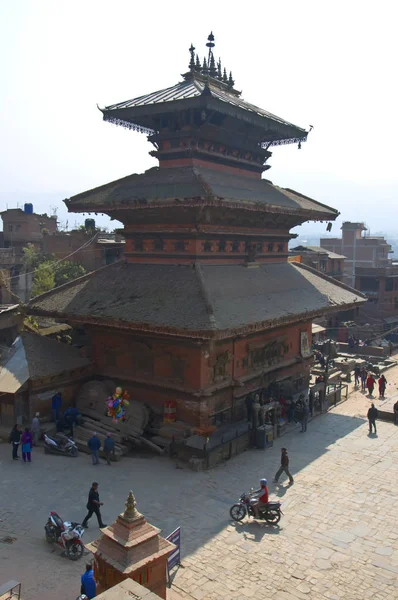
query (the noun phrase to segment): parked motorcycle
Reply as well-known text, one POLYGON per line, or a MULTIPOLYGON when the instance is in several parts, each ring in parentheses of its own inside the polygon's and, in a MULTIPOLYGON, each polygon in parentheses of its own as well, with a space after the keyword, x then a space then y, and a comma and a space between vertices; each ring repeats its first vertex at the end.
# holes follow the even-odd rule
POLYGON ((56 512, 51 511, 47 522, 45 525, 45 533, 47 542, 51 544, 56 542, 65 552, 67 557, 71 560, 77 560, 83 556, 84 546, 81 540, 85 529, 78 523, 66 521, 64 522, 56 512))
POLYGON ((62 434, 58 433, 53 438, 44 433, 44 452, 48 454, 50 453, 54 454, 58 454, 75 457, 78 455, 78 449, 76 444, 73 440, 62 434))
POLYGON ((254 510, 251 502, 253 498, 252 494, 249 492, 244 494, 240 497, 239 502, 233 505, 230 510, 230 515, 232 519, 239 522, 243 520, 246 515, 262 520, 264 520, 271 524, 275 525, 280 522, 282 512, 280 502, 269 502, 265 510, 261 512, 259 517, 255 516, 254 510))

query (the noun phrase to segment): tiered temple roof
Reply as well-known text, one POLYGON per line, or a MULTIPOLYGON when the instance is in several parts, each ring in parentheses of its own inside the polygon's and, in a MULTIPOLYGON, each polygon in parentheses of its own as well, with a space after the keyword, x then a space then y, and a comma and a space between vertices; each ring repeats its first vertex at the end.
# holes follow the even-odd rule
POLYGON ((196 263, 192 265, 140 264, 119 262, 78 279, 32 300, 30 307, 33 314, 54 316, 84 323, 97 323, 106 326, 206 338, 230 336, 235 333, 255 331, 293 322, 310 319, 322 314, 359 305, 365 300, 362 294, 351 288, 298 263, 263 263, 251 268, 241 265, 212 265, 196 263))

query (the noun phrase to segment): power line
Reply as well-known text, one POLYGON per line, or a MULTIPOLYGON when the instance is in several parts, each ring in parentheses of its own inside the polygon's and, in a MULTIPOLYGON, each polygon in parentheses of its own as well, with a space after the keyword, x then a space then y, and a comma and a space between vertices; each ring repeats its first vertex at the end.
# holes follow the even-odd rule
MULTIPOLYGON (((70 257, 79 252, 90 245, 95 239, 99 234, 99 232, 96 232, 92 238, 86 242, 80 247, 67 256, 57 260, 48 267, 50 269, 57 268, 57 267, 60 263, 69 259, 70 257)), ((37 269, 34 269, 33 271, 25 273, 20 273, 26 276, 27 275, 33 274, 35 273, 37 269)), ((9 278, 10 280, 19 278, 20 275, 16 275, 9 278)))

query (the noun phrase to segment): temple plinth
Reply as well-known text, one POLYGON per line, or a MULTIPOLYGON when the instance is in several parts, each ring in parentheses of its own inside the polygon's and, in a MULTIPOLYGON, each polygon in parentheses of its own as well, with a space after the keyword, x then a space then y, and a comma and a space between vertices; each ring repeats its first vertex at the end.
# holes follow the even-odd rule
POLYGON ((94 554, 94 566, 95 576, 98 583, 97 592, 101 593, 126 579, 132 579, 164 599, 166 598, 166 565, 168 556, 175 550, 176 546, 160 536, 160 530, 147 522, 142 514, 137 511, 135 498, 131 490, 126 502, 126 510, 117 517, 116 522, 102 530, 101 536, 85 547, 94 554))

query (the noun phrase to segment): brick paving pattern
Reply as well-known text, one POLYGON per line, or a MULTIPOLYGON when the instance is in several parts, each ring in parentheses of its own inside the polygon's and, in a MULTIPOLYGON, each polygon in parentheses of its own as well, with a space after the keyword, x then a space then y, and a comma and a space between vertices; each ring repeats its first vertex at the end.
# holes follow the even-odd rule
MULTIPOLYGON (((44 455, 42 448, 34 451, 32 464, 11 461, 11 445, 0 444, 1 493, 0 498, 0 541, 8 535, 17 539, 11 544, 0 542, 0 584, 10 579, 23 580, 23 600, 75 600, 79 592, 79 577, 84 569, 84 560, 74 563, 60 556, 60 551, 45 543, 43 527, 50 509, 56 510, 66 519, 83 520, 88 489, 92 480, 99 480, 104 522, 111 523, 123 508, 128 491, 132 488, 137 499, 137 507, 153 525, 162 528, 164 536, 181 524, 183 545, 183 566, 173 574, 173 590, 180 600, 248 599, 258 597, 280 600, 365 600, 398 599, 398 524, 396 504, 398 489, 398 426, 378 421, 378 437, 369 437, 366 414, 371 399, 355 391, 346 402, 310 422, 304 435, 296 429, 279 440, 267 451, 249 451, 209 472, 193 473, 164 457, 125 458, 119 464, 91 466, 90 456, 82 455, 76 459, 44 455), (280 497, 284 514, 278 528, 255 522, 232 523, 229 517, 229 508, 238 497, 265 476, 271 481, 279 465, 281 446, 288 447, 294 483, 290 488, 284 474, 277 485, 270 484, 271 498, 280 497)), ((398 398, 398 367, 387 372, 387 399, 398 398)), ((97 522, 93 517, 83 539, 90 541, 98 535, 97 522)))

